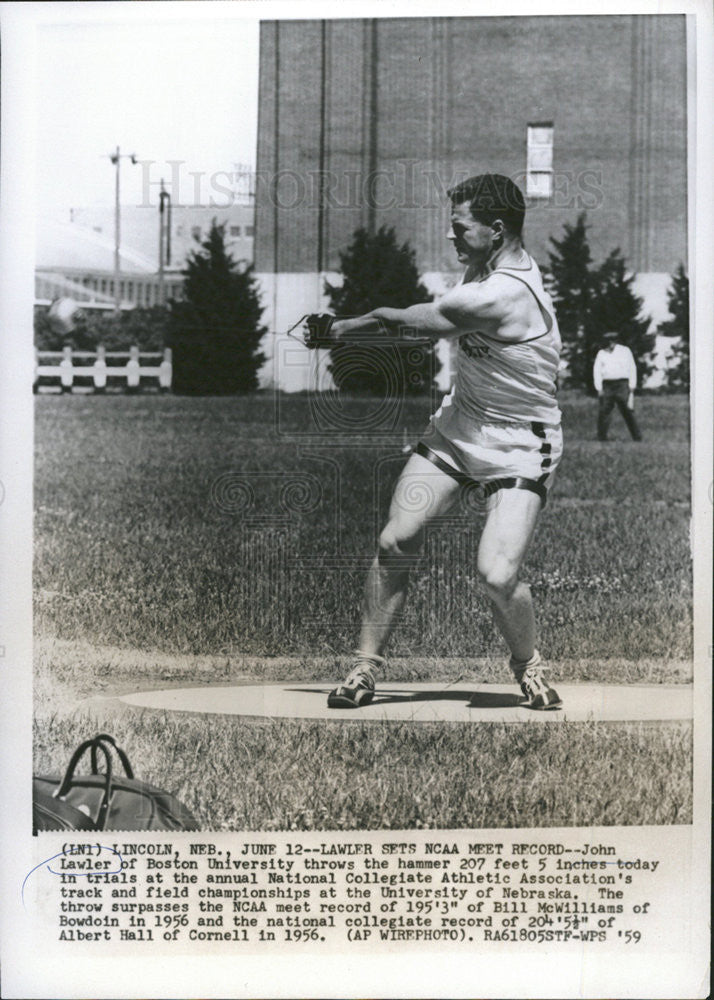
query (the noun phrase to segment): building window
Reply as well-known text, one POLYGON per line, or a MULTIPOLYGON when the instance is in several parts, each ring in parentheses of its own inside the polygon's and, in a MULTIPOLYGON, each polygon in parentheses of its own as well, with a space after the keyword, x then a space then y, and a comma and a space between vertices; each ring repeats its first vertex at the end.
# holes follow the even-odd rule
POLYGON ((241 237, 241 227, 238 225, 231 225, 230 228, 230 236, 235 237, 241 237))
POLYGON ((245 236, 250 238, 254 237, 254 233, 255 231, 254 226, 246 226, 245 229, 245 236))
POLYGON ((526 194, 529 198, 540 199, 551 199, 553 191, 553 122, 541 122, 528 124, 527 131, 526 194))

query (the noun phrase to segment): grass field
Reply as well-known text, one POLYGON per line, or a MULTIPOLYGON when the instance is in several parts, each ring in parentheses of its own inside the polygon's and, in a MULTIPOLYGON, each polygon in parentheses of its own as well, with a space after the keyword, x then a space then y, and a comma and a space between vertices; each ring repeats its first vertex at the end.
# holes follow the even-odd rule
MULTIPOLYGON (((58 771, 75 745, 97 727, 80 702, 93 695, 191 682, 339 680, 358 625, 363 572, 401 465, 402 427, 415 442, 429 413, 429 400, 410 401, 395 415, 369 400, 332 401, 327 417, 307 396, 242 398, 98 397, 37 397, 35 502, 36 770, 58 771)), ((376 828, 592 825, 688 822, 691 818, 691 733, 689 725, 577 724, 550 726, 396 725, 275 721, 260 723, 217 717, 208 720, 148 713, 112 720, 112 729, 126 746, 141 776, 178 792, 207 828, 376 828)), ((563 401, 566 453, 525 570, 537 603, 541 650, 553 665, 553 679, 615 683, 685 682, 691 679, 688 408, 684 397, 650 397, 637 401, 645 442, 633 445, 615 422, 613 443, 594 441, 595 401, 567 395, 563 401)), ((504 650, 474 579, 473 560, 481 513, 471 511, 434 530, 412 581, 408 612, 394 635, 389 680, 507 680, 504 650)))

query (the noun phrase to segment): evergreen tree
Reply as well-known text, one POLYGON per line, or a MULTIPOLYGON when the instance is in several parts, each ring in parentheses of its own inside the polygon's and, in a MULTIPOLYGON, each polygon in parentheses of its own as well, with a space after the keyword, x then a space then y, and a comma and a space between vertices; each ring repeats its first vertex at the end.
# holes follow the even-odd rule
POLYGON ((634 293, 632 276, 627 272, 626 263, 619 249, 614 249, 599 267, 593 269, 587 234, 586 214, 581 212, 574 226, 565 223, 563 239, 550 238, 555 251, 550 253, 550 267, 556 311, 563 342, 563 358, 567 366, 566 384, 593 390, 592 376, 595 357, 603 342, 603 334, 611 329, 617 331, 621 339, 631 350, 637 364, 640 383, 653 369, 654 336, 648 333, 651 319, 642 316, 643 300, 634 293))
MULTIPOLYGON (((373 236, 363 227, 355 231, 351 245, 340 254, 341 270, 344 280, 341 287, 325 284, 331 307, 338 316, 347 317, 361 315, 379 306, 402 308, 431 301, 432 297, 420 281, 414 254, 407 242, 399 246, 393 229, 382 226, 373 236)), ((415 394, 428 391, 440 366, 433 344, 425 342, 409 343, 392 342, 381 344, 352 342, 341 344, 331 349, 329 370, 338 388, 345 391, 378 393, 415 394)))
POLYGON ((668 371, 668 383, 671 388, 688 390, 690 386, 690 329, 689 306, 689 279, 681 263, 672 276, 672 282, 668 294, 668 306, 671 318, 659 326, 659 333, 668 337, 677 337, 679 341, 675 348, 677 352, 675 364, 668 371))
MULTIPOLYGON (((638 384, 642 385, 643 380, 655 369, 652 363, 655 340, 654 335, 648 332, 651 324, 650 318, 642 316, 643 299, 636 295, 633 289, 633 276, 627 272, 626 263, 619 249, 614 249, 593 275, 593 288, 589 326, 591 333, 590 341, 595 343, 595 350, 602 345, 602 335, 609 330, 617 331, 621 341, 632 351, 638 370, 638 384)), ((592 364, 595 356, 593 352, 588 371, 588 385, 592 386, 592 364)))
POLYGON ((262 309, 252 267, 240 271, 225 247, 225 227, 217 225, 214 219, 209 234, 200 247, 189 256, 184 274, 184 299, 170 304, 170 345, 173 349, 174 390, 183 393, 209 395, 229 394, 257 389, 257 372, 264 359, 259 350, 260 341, 267 329, 260 324, 262 309))
POLYGON ((586 213, 580 213, 574 226, 565 223, 563 239, 549 238, 555 250, 549 253, 550 282, 563 344, 563 359, 567 366, 567 384, 583 387, 591 385, 592 365, 599 345, 593 339, 590 318, 593 291, 590 265, 592 261, 587 234, 586 213))

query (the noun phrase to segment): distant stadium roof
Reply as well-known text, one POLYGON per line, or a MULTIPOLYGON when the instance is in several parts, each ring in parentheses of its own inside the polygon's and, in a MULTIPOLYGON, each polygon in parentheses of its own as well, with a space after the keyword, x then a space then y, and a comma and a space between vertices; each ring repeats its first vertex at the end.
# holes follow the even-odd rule
MULTIPOLYGON (((85 286, 59 273, 50 271, 44 271, 35 269, 35 305, 49 305, 52 300, 63 297, 69 297, 73 299, 84 307, 104 308, 113 310, 115 306, 114 298, 93 288, 85 286)), ((133 303, 120 302, 120 309, 134 308, 133 303)))
MULTIPOLYGON (((114 240, 78 224, 44 219, 38 222, 36 248, 36 268, 60 268, 111 271, 114 266, 114 240)), ((129 274, 156 274, 156 264, 149 258, 123 245, 120 254, 122 272, 129 274)))

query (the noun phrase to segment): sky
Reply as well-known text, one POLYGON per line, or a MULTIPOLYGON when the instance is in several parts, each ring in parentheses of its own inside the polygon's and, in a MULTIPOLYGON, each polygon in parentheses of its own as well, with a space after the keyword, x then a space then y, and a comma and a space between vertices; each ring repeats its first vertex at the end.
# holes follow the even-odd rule
POLYGON ((237 164, 255 165, 258 92, 258 20, 233 17, 229 19, 210 16, 156 19, 155 7, 148 18, 122 20, 117 4, 108 4, 105 22, 71 23, 73 10, 60 6, 66 22, 37 27, 37 122, 36 173, 38 213, 69 221, 69 207, 114 205, 115 169, 107 156, 119 145, 123 154, 135 153, 140 163, 133 166, 127 157, 121 164, 121 200, 123 204, 156 203, 159 178, 165 178, 175 203, 215 202, 225 204, 230 180, 218 172, 233 173, 237 164))

